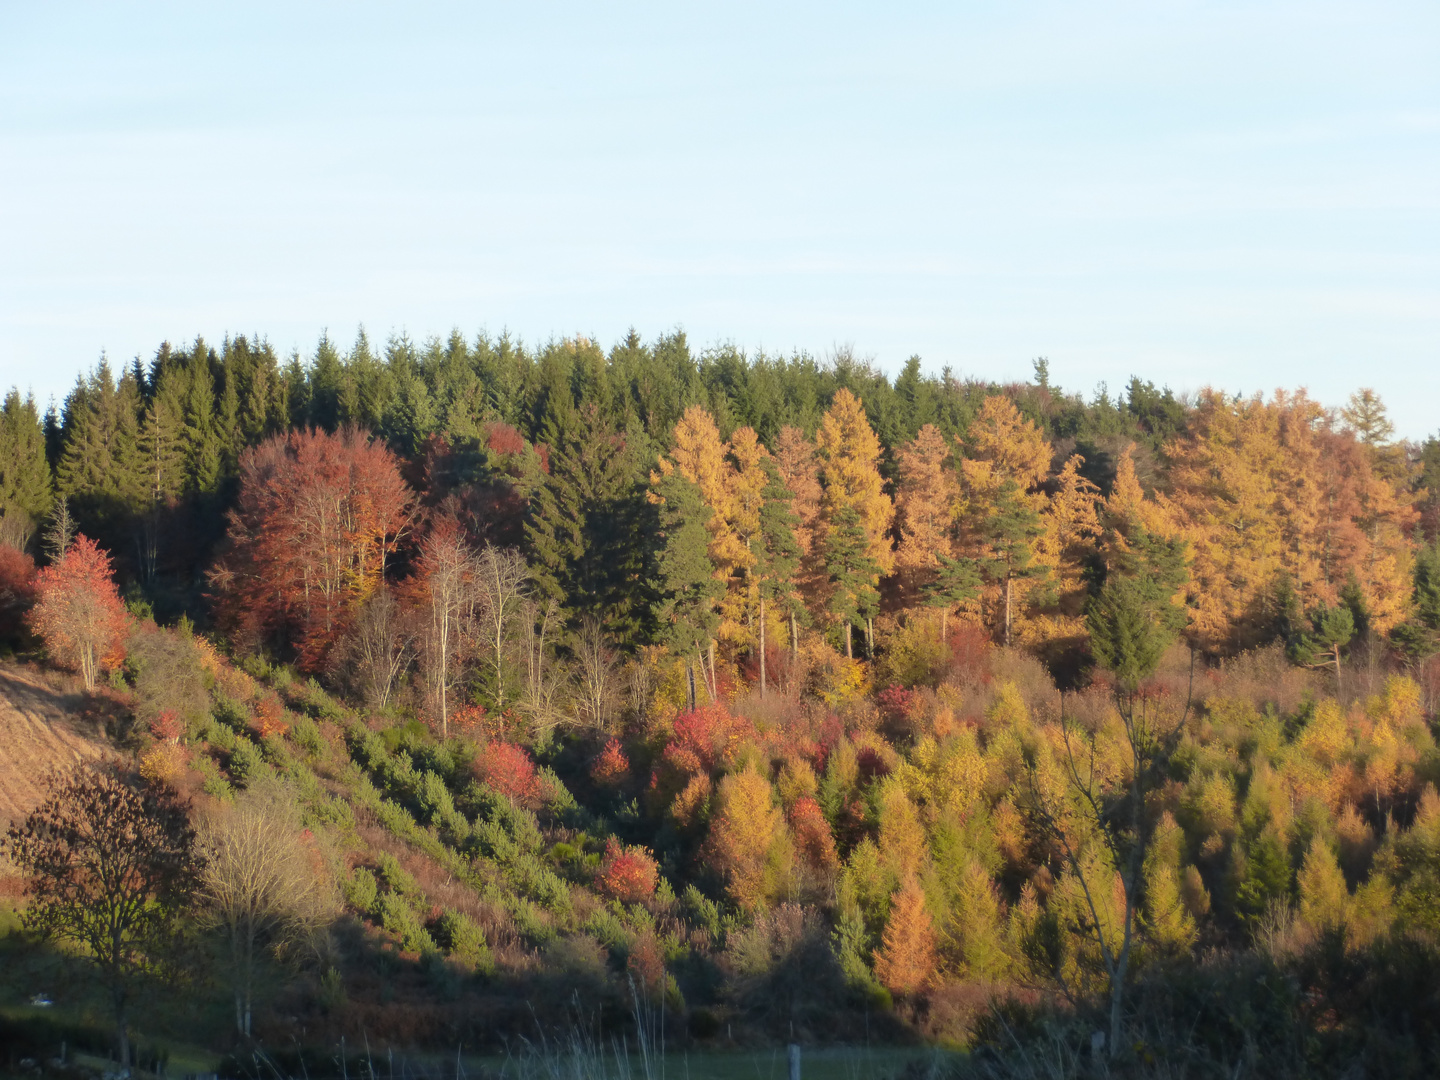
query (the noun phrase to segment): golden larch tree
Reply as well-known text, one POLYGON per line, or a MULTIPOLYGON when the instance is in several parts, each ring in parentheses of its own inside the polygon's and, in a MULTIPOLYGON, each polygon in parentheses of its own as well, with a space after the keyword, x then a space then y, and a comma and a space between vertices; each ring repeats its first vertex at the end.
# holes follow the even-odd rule
POLYGON ((894 516, 894 509, 877 466, 881 453, 881 446, 865 415, 861 400, 843 387, 836 394, 829 410, 825 413, 817 436, 822 492, 822 509, 827 526, 833 528, 838 514, 846 507, 854 507, 867 538, 869 555, 880 567, 882 573, 889 573, 895 566, 888 533, 894 516))
POLYGON ((901 539, 894 559, 909 601, 916 602, 921 589, 932 581, 940 564, 937 555, 951 556, 951 533, 959 495, 958 478, 947 465, 950 449, 941 433, 932 424, 925 424, 912 441, 896 451, 899 476, 896 492, 896 518, 901 539))
POLYGON ((927 908, 925 895, 917 879, 910 876, 894 894, 890 914, 882 934, 882 946, 875 954, 875 974, 882 984, 893 993, 908 994, 922 989, 936 978, 938 961, 934 923, 927 908))
POLYGON ((1025 635, 1027 596, 1044 566, 1036 557, 1039 553, 1037 542, 1044 530, 1039 519, 1047 500, 1041 486, 1048 473, 1052 450, 1036 425, 1021 415, 1011 399, 1000 395, 987 396, 961 443, 963 450, 959 553, 991 566, 990 583, 982 593, 982 605, 997 633, 1025 635), (997 536, 996 524, 1007 521, 1013 535, 997 536), (994 570, 1000 555, 1016 569, 994 570), (1033 532, 1033 539, 1024 538, 1027 531, 1033 532), (1034 527, 1024 525, 1028 517, 1034 527))
POLYGON ((813 611, 823 610, 828 598, 824 552, 822 510, 822 491, 819 479, 819 467, 814 446, 796 426, 785 426, 780 429, 774 441, 774 458, 782 481, 793 494, 792 508, 799 520, 795 533, 800 550, 800 565, 797 575, 796 584, 807 606, 813 611))
POLYGON ((725 777, 720 784, 718 808, 710 829, 707 846, 709 858, 725 879, 730 897, 748 912, 762 908, 785 874, 792 854, 782 812, 776 805, 771 784, 752 767, 725 777))

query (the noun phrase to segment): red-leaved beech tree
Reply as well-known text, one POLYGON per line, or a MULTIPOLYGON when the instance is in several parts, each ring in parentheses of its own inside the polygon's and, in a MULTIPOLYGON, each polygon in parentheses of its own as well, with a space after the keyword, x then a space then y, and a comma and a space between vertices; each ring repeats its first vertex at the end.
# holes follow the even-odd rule
POLYGON ((124 660, 124 645, 129 618, 115 586, 110 556, 87 537, 79 535, 57 562, 41 570, 35 580, 36 603, 29 616, 31 629, 42 639, 52 660, 59 666, 80 672, 88 689, 93 689, 99 671, 114 667, 124 660))
POLYGON ((387 561, 414 518, 415 496, 401 476, 396 458, 382 442, 351 426, 332 435, 314 428, 272 438, 245 452, 240 461, 240 493, 230 514, 227 544, 209 575, 219 614, 239 642, 252 643, 267 635, 295 646, 302 668, 317 671, 363 601, 384 581, 387 561))

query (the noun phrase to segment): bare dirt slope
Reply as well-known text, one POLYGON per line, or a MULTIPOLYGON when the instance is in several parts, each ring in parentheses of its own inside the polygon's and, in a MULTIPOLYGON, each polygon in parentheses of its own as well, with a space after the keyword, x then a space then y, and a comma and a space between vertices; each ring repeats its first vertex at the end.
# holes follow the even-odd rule
POLYGON ((67 766, 79 760, 101 756, 107 747, 92 725, 78 718, 82 695, 55 689, 37 673, 14 663, 0 663, 0 834, 9 823, 22 817, 40 801, 42 779, 54 768, 67 766))

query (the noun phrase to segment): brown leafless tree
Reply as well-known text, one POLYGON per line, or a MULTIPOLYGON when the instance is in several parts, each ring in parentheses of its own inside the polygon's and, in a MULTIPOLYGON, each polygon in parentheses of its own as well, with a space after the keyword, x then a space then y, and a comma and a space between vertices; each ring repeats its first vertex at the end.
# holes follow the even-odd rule
POLYGON ((255 977, 260 958, 266 949, 279 953, 294 945, 311 939, 332 921, 337 909, 333 879, 319 852, 306 841, 294 803, 280 784, 272 782, 251 787, 231 805, 217 809, 203 820, 199 839, 207 860, 202 876, 200 893, 207 921, 222 933, 226 948, 237 1032, 250 1036, 255 977))
POLYGON ((490 653, 494 674, 493 695, 497 708, 503 708, 507 700, 506 669, 510 661, 511 645, 529 593, 529 568, 522 556, 515 550, 488 544, 475 555, 473 577, 478 600, 478 623, 484 628, 485 646, 490 653))
POLYGON ((580 722, 603 731, 607 730, 617 688, 617 667, 615 654, 605 634, 602 621, 597 616, 587 615, 582 622, 574 648, 577 714, 580 722))
POLYGON ((416 655, 418 630, 413 619, 408 618, 387 587, 381 586, 363 605, 343 646, 336 651, 337 675, 371 707, 382 709, 389 703, 416 655))

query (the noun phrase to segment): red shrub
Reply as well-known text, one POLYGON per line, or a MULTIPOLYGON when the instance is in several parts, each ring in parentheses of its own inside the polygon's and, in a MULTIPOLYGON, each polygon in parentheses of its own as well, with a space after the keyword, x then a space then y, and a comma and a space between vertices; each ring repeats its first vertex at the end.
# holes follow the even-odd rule
POLYGON ((745 718, 733 716, 722 704, 712 703, 681 714, 675 721, 673 735, 663 754, 664 759, 682 772, 691 773, 702 771, 712 772, 733 763, 736 753, 754 733, 753 726, 745 718))
POLYGON ((629 762, 618 740, 612 737, 591 767, 591 777, 598 784, 604 786, 614 786, 623 782, 629 771, 629 762))
POLYGON ((658 881, 658 864, 644 847, 621 845, 614 837, 607 839, 605 852, 595 883, 597 890, 607 897, 629 903, 645 901, 653 897, 658 881))
POLYGON ((949 635, 952 654, 952 673, 967 681, 981 684, 988 683, 990 678, 989 665, 991 644, 983 628, 974 624, 952 621, 949 635))
POLYGON ((877 703, 889 722, 897 723, 908 719, 915 703, 916 693, 913 689, 907 689, 897 685, 893 685, 881 691, 877 696, 877 703))
POLYGON ((636 939, 630 950, 627 962, 627 973, 644 996, 653 1001, 657 1000, 664 994, 666 978, 663 952, 653 931, 646 931, 636 939))
POLYGON ((20 630, 22 615, 34 604, 36 570, 33 560, 28 554, 6 545, 0 545, 0 637, 7 637, 20 630))
POLYGON ((170 710, 164 710, 150 723, 150 732, 157 739, 173 743, 177 743, 186 730, 176 711, 170 710))
POLYGON ((473 769, 475 777, 498 793, 504 795, 521 804, 532 804, 540 801, 545 793, 534 762, 528 752, 514 744, 496 740, 488 740, 476 758, 473 769))

